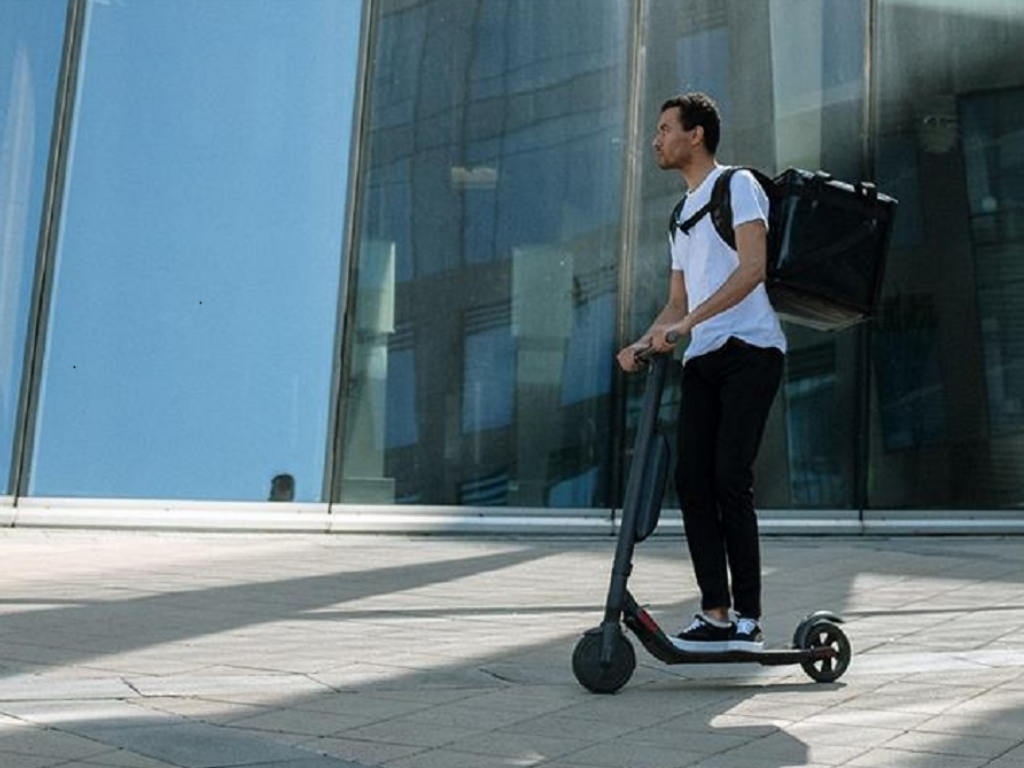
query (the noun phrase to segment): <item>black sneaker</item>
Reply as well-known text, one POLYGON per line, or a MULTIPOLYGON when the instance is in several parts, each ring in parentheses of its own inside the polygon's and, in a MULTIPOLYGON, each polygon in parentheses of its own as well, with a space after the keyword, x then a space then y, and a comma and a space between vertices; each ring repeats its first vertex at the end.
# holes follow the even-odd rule
POLYGON ((744 617, 739 617, 736 622, 732 636, 728 644, 729 650, 756 652, 764 651, 764 640, 758 620, 744 617))
POLYGON ((690 652, 723 652, 730 649, 730 642, 734 635, 734 625, 730 622, 718 622, 702 614, 697 614, 693 622, 670 640, 677 649, 690 652))

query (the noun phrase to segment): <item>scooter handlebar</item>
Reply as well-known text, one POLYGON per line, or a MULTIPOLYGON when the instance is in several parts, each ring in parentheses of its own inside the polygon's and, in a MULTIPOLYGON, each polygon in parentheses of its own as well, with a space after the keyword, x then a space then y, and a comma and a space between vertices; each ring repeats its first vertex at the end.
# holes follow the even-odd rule
MULTIPOLYGON (((635 353, 634 358, 638 364, 646 364, 653 357, 658 354, 651 345, 635 353)), ((671 344, 675 344, 681 339, 681 335, 674 331, 670 331, 666 336, 666 341, 671 344)))

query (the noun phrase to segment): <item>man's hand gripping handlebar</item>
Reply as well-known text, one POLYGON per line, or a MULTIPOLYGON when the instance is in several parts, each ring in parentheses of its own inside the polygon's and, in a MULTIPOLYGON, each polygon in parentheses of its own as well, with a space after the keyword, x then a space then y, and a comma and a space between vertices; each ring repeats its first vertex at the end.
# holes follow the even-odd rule
MULTIPOLYGON (((618 354, 618 360, 621 368, 629 373, 647 365, 651 358, 660 352, 649 340, 645 346, 638 343, 625 348, 618 354)), ((667 343, 674 345, 680 340, 681 335, 673 330, 666 334, 665 339, 667 343)))

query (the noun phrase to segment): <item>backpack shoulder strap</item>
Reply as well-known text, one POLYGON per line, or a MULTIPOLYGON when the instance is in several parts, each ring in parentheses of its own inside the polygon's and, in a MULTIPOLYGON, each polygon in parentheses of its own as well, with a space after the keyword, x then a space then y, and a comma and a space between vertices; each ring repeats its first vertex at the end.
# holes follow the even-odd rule
POLYGON ((709 201, 683 222, 679 222, 679 217, 686 200, 685 194, 673 210, 669 227, 670 236, 674 239, 677 230, 686 235, 702 218, 710 213, 712 217, 712 221, 719 235, 730 247, 735 248, 731 222, 730 183, 732 175, 740 168, 734 167, 725 169, 715 181, 709 201))
POLYGON ((720 238, 732 249, 736 250, 735 235, 732 222, 733 216, 731 204, 731 190, 730 185, 732 177, 742 167, 734 166, 726 169, 716 180, 711 197, 712 213, 712 222, 720 238))
POLYGON ((712 220, 716 230, 724 242, 732 249, 736 249, 734 228, 732 223, 733 219, 733 211, 731 205, 731 190, 728 184, 733 174, 737 171, 743 170, 749 172, 765 192, 768 197, 770 211, 773 206, 773 202, 778 196, 777 188, 773 179, 755 168, 744 166, 735 166, 728 169, 722 174, 718 181, 723 183, 723 189, 717 189, 717 183, 713 196, 717 192, 719 196, 719 203, 712 212, 712 220))
POLYGON ((688 195, 684 195, 678 202, 673 209, 670 217, 668 229, 670 240, 674 240, 676 232, 680 227, 679 217, 685 204, 688 195))

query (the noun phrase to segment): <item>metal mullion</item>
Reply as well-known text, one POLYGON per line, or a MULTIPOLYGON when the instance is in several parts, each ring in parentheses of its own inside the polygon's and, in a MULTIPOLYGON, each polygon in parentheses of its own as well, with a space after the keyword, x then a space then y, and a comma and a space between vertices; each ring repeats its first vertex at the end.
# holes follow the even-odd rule
POLYGON ((42 371, 63 202, 83 40, 89 0, 68 0, 64 42, 55 102, 54 116, 36 256, 36 262, 14 439, 14 448, 9 487, 16 498, 27 494, 40 394, 42 371))
MULTIPOLYGON (((857 374, 860 384, 857 388, 857 426, 854 465, 854 506, 857 511, 859 519, 863 523, 869 502, 870 452, 871 434, 870 391, 872 368, 871 352, 873 331, 871 323, 867 323, 857 330, 856 348, 857 374)), ((867 0, 863 54, 863 92, 861 158, 861 178, 874 180, 874 145, 877 122, 875 76, 875 57, 879 8, 879 0, 867 0)))
MULTIPOLYGON (((624 141, 623 195, 621 204, 622 220, 619 254, 618 310, 616 320, 616 341, 620 342, 628 338, 630 317, 629 304, 633 300, 635 257, 639 245, 641 193, 642 155, 640 145, 647 35, 649 20, 649 0, 635 0, 628 59, 628 102, 624 141)), ((616 371, 613 381, 611 404, 615 448, 610 463, 609 505, 613 517, 622 500, 622 481, 628 448, 628 386, 623 373, 616 371)))
POLYGON ((343 474, 347 399, 355 325, 358 254, 356 250, 360 240, 361 213, 363 209, 362 178, 365 169, 366 138, 369 131, 368 96, 372 84, 375 37, 380 3, 376 0, 364 0, 360 39, 359 63, 353 109, 354 119, 350 155, 346 209, 347 221, 340 255, 342 262, 339 284, 337 319, 335 333, 335 358, 330 400, 330 409, 322 496, 325 503, 332 504, 340 500, 343 474))

